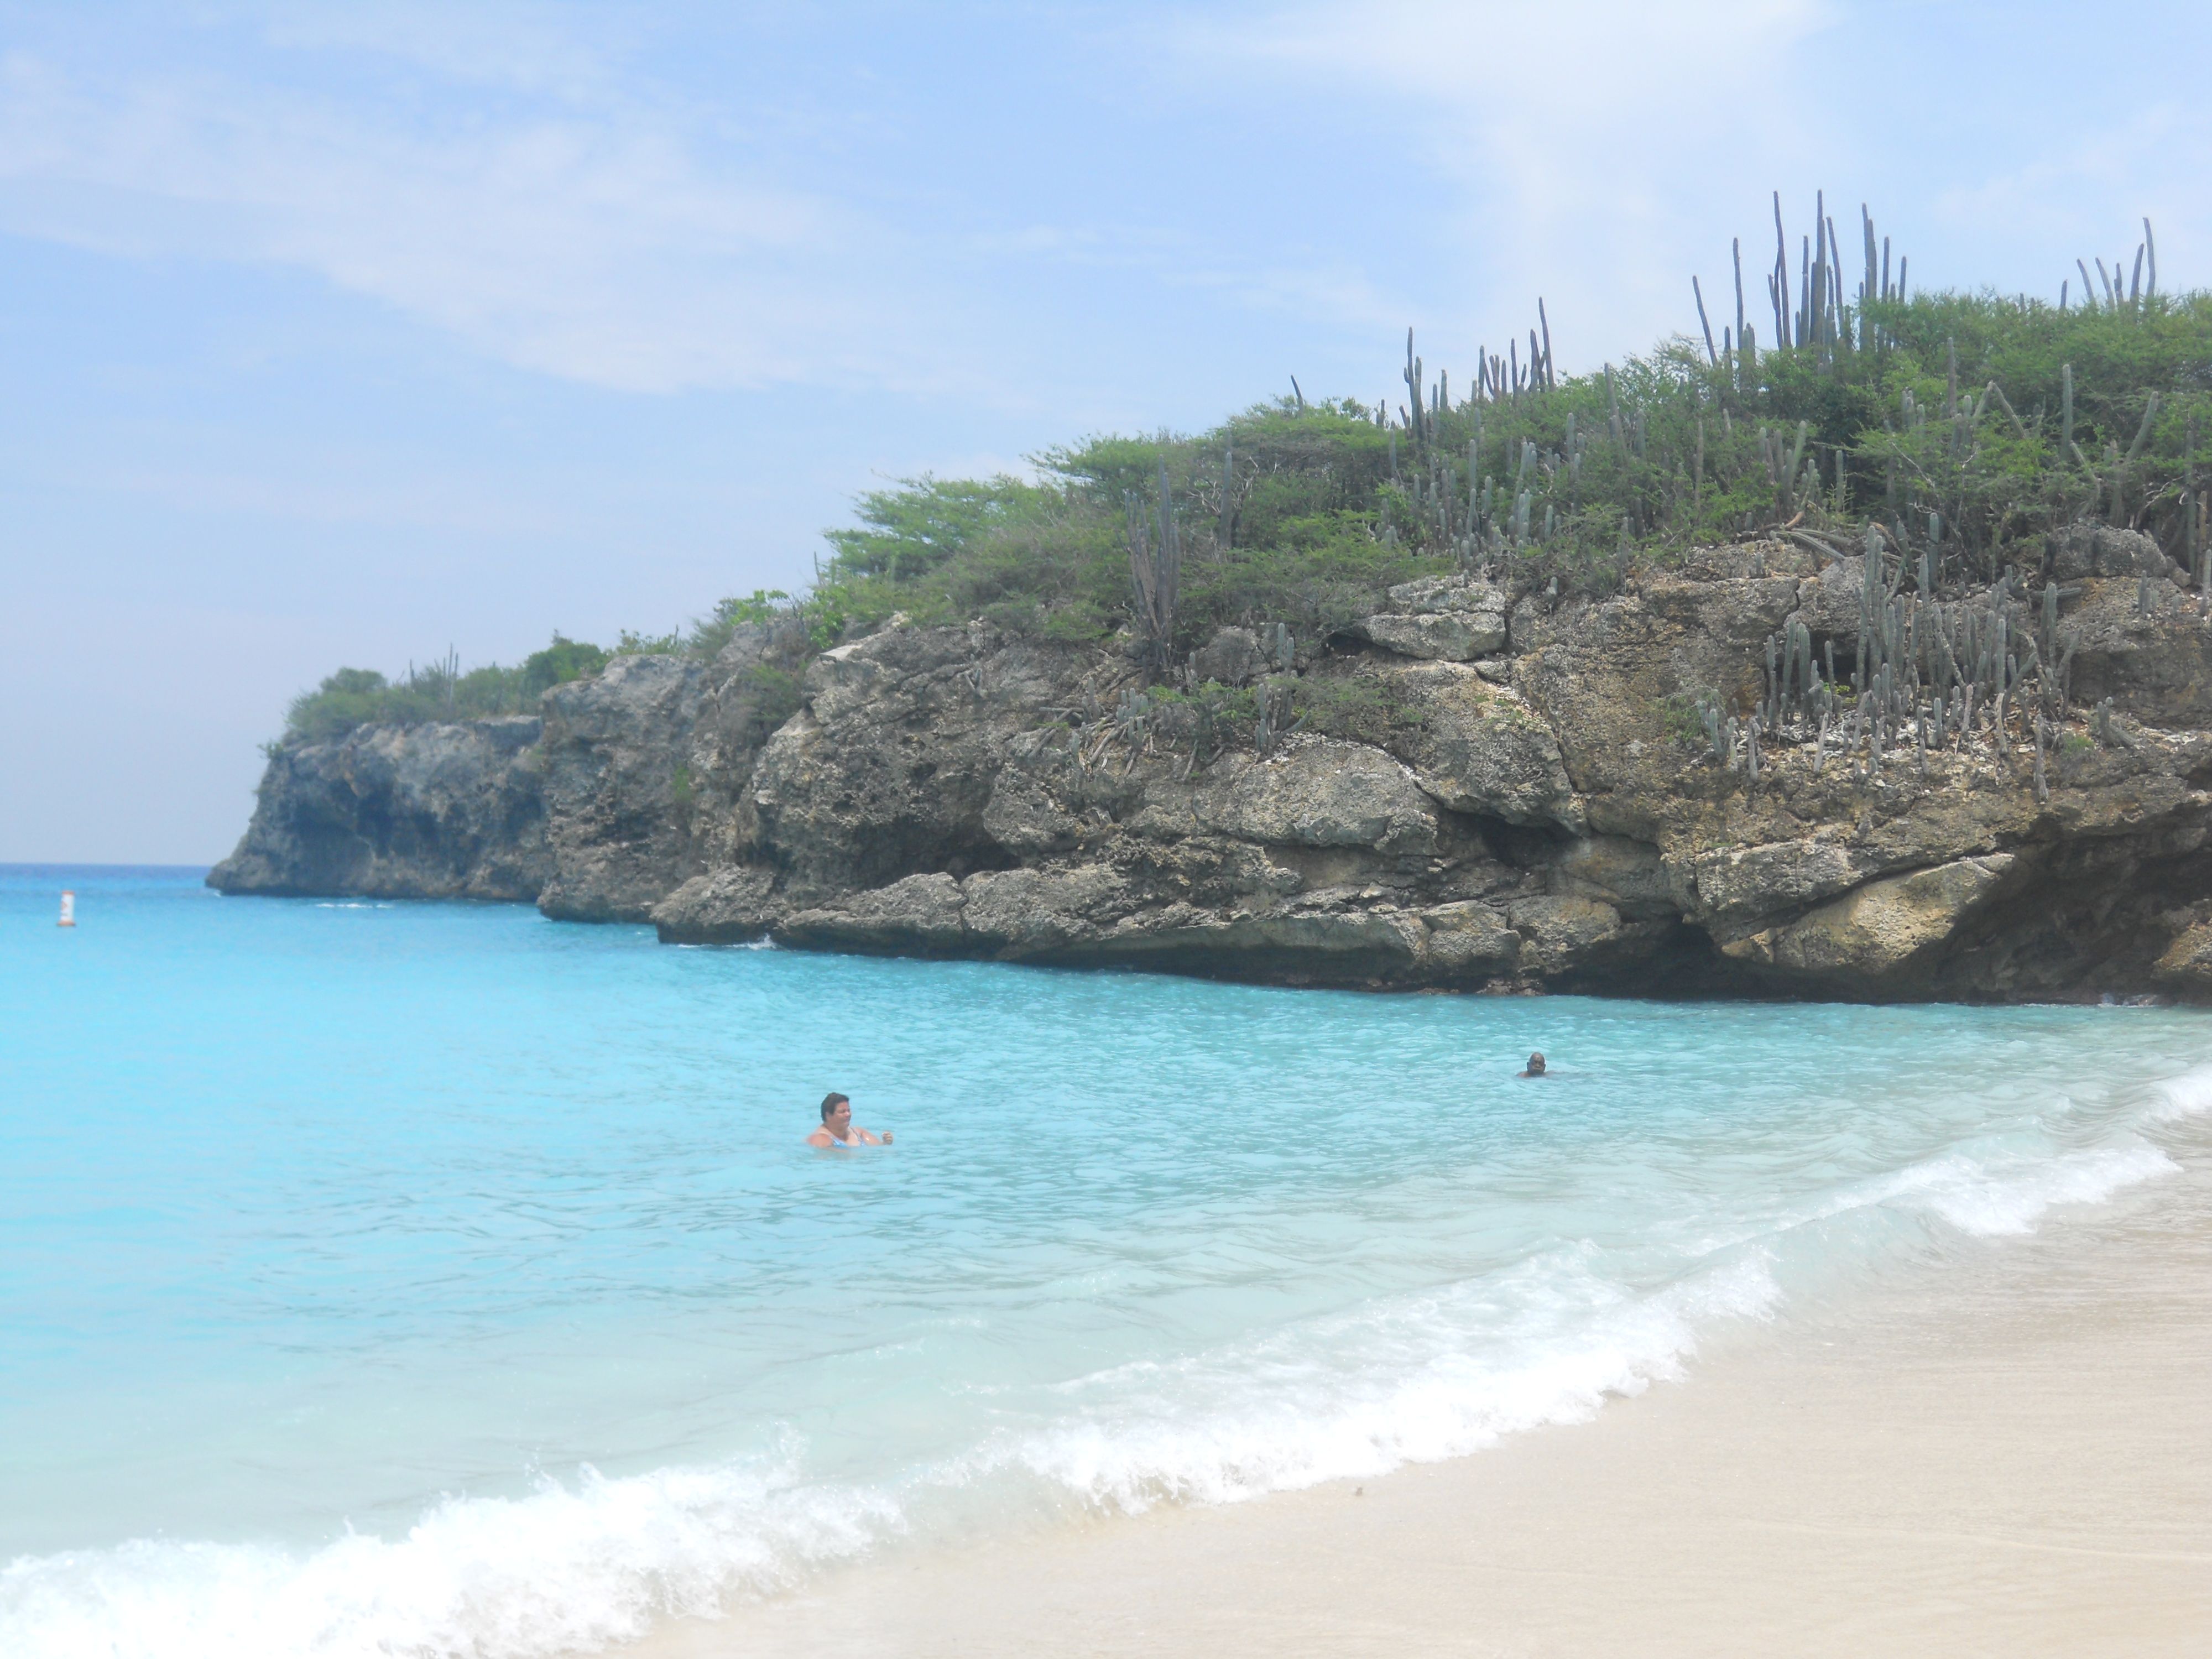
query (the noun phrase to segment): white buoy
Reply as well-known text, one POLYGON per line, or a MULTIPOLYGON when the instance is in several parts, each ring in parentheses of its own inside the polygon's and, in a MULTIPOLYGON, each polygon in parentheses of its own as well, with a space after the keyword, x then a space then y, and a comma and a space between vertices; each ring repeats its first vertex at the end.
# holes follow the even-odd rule
POLYGON ((74 913, 75 896, 72 890, 64 890, 60 895, 60 913, 58 925, 64 927, 72 927, 76 926, 74 913))

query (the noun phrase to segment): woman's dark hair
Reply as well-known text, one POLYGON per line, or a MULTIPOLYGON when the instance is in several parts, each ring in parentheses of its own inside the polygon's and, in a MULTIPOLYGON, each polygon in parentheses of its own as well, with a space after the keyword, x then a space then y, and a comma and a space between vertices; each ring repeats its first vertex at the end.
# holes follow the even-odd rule
POLYGON ((849 1097, 844 1094, 834 1091, 825 1096, 821 1105, 821 1116, 824 1122, 839 1103, 849 1103, 849 1097))

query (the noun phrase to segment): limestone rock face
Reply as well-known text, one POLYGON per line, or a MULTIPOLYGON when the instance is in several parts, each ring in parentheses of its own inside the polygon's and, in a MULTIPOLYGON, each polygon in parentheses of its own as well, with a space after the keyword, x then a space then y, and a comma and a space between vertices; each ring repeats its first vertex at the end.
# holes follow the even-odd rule
POLYGON ((1893 976, 1954 936, 1965 920, 1995 895, 2015 861, 2008 854, 1957 861, 1867 884, 1845 897, 1817 907, 1796 921, 1724 945, 1723 951, 1741 960, 1759 960, 1792 973, 1818 977, 1893 976))
POLYGON ((762 746, 799 705, 807 646, 804 631, 796 623, 780 626, 749 625, 736 629, 701 678, 698 705, 692 715, 689 755, 684 762, 692 792, 690 813, 692 856, 708 870, 735 863, 744 857, 738 811, 762 746))
POLYGON ((1723 923, 1813 902, 1855 886, 1875 865, 1864 850, 1832 841, 1806 839, 1710 852, 1695 859, 1691 866, 1698 906, 1703 915, 1723 923))
MULTIPOLYGON (((1693 712, 1701 699, 1746 717, 1765 689, 1765 642, 1794 620, 1853 668, 1866 565, 1792 541, 1706 548, 1601 599, 1453 576, 1400 585, 1356 629, 1299 650, 1294 672, 1265 659, 1255 629, 1219 629, 1162 689, 1115 644, 1059 643, 902 621, 817 653, 794 623, 738 629, 713 661, 635 657, 546 695, 540 720, 361 729, 340 743, 279 750, 244 842, 210 878, 228 890, 532 898, 562 918, 650 920, 665 940, 1155 969, 1302 985, 1893 998, 2057 999, 2148 991, 2212 1003, 2212 625, 2147 538, 2090 528, 2055 539, 2045 563, 2072 649, 2070 702, 2047 731, 2040 782, 2027 729, 1994 742, 1984 709, 1971 742, 1894 732, 1878 768, 1797 725, 1766 737, 1756 779, 1741 756, 1717 762, 1693 712)), ((2041 639, 2040 571, 2005 612, 2012 640, 2041 639)), ((1956 632, 1963 602, 1949 597, 1921 615, 1956 632)))
POLYGON ((2063 583, 2091 577, 2113 578, 2166 577, 2175 573, 2175 567, 2153 538, 2138 532, 2100 526, 2076 525, 2050 537, 2045 554, 2045 574, 2063 583))
POLYGON ((1402 656, 1468 662, 1495 651, 1504 641, 1503 626, 1492 631, 1478 627, 1474 619, 1461 612, 1427 615, 1379 614, 1364 619, 1357 626, 1359 635, 1370 642, 1402 656))
POLYGON ((1668 721, 1668 701, 1707 694, 1747 708, 1760 687, 1760 650, 1797 607, 1800 578, 1810 573, 1811 557, 1777 550, 1770 556, 1716 558, 1714 574, 1694 569, 1654 575, 1630 592, 1601 600, 1524 598, 1515 606, 1512 687, 1558 738, 1568 777, 1590 830, 1660 844, 1677 811, 1671 800, 1687 756, 1668 721))
POLYGON ((223 892, 533 900, 551 873, 537 718, 512 717, 469 722, 359 728, 336 744, 283 745, 269 760, 248 829, 236 850, 209 873, 208 883, 223 892))
POLYGON ((1499 819, 1516 825, 1555 824, 1571 830, 1581 828, 1582 816, 1556 734, 1516 692, 1490 684, 1469 667, 1441 663, 1383 666, 1377 677, 1415 716, 1414 733, 1398 747, 1422 788, 1438 803, 1456 811, 1499 819))
POLYGON ((1467 662, 1502 650, 1508 638, 1508 596, 1503 589, 1489 582, 1455 578, 1436 578, 1395 586, 1388 591, 1392 610, 1365 618, 1356 629, 1360 637, 1398 655, 1467 662))
POLYGON ((1598 835, 1577 835, 1562 844, 1549 865, 1548 883, 1553 892, 1605 902, 1626 916, 1645 920, 1678 916, 1687 907, 1666 861, 1656 847, 1626 838, 1598 835))
POLYGON ((1218 629, 1208 644, 1194 653, 1189 664, 1190 678, 1196 683, 1214 682, 1231 687, 1243 687, 1266 671, 1267 664, 1257 636, 1249 629, 1232 627, 1218 629))
POLYGON ((2212 922, 2194 921, 2176 935, 2154 966, 2161 978, 2200 993, 2212 989, 2212 922))
POLYGON ((1839 558, 1825 563, 1817 574, 1799 580, 1795 619, 1802 623, 1817 637, 1856 636, 1861 623, 1863 568, 1861 560, 1839 558))
POLYGON ((649 915, 664 940, 705 945, 745 943, 762 939, 783 912, 772 898, 775 883, 771 872, 738 864, 690 878, 653 906, 649 915))
POLYGON ((1026 868, 975 874, 964 882, 964 924, 979 947, 1016 958, 1054 959, 1096 947, 1122 920, 1138 909, 1141 896, 1132 893, 1127 879, 1115 869, 1083 864, 1071 869, 1049 872, 1026 868))
POLYGON ((1523 939, 1496 906, 1470 900, 1433 907, 1419 913, 1426 931, 1423 951, 1425 963, 1435 977, 1448 983, 1470 980, 1481 984, 1513 973, 1520 959, 1523 939))
POLYGON ((1515 901, 1506 907, 1507 922, 1522 939, 1522 958, 1540 972, 1559 974, 1599 947, 1617 942, 1622 935, 1622 917, 1614 907, 1601 901, 1578 896, 1547 895, 1515 901))
POLYGON ((1433 805, 1404 766, 1390 757, 1362 745, 1321 740, 1266 761, 1237 759, 1223 763, 1203 785, 1183 791, 1165 786, 1136 826, 1180 834, 1183 827, 1173 821, 1176 806, 1187 807, 1191 823, 1201 831, 1262 844, 1317 848, 1361 848, 1385 853, 1425 852, 1434 848, 1437 830, 1433 805))
POLYGON ((2079 582, 2080 598, 2062 608, 2061 631, 2076 641, 2069 675, 2075 698, 2091 705, 2109 697, 2118 710, 2160 727, 2212 728, 2212 616, 2200 616, 2193 601, 2164 579, 2090 578, 2079 582))
POLYGON ((553 687, 544 696, 545 794, 555 873, 538 898, 541 909, 556 918, 586 921, 643 921, 657 901, 697 869, 691 848, 691 808, 696 792, 689 763, 704 677, 698 666, 665 656, 617 657, 599 677, 553 687))
MULTIPOLYGON (((1015 861, 986 823, 1006 756, 1010 708, 1029 714, 1018 726, 1035 728, 1050 719, 1030 702, 1058 686, 1055 672, 1024 648, 993 653, 979 630, 898 627, 826 653, 805 671, 805 704, 768 740, 757 760, 750 792, 742 805, 744 857, 786 871, 795 895, 876 887, 911 874, 936 871, 957 875, 1015 861)), ((1053 839, 1051 815, 1026 830, 1012 826, 1010 816, 1033 817, 1004 800, 994 822, 1021 843, 1042 846, 1053 839)))
POLYGON ((957 954, 966 935, 963 915, 965 900, 958 884, 949 874, 937 873, 911 876, 881 889, 843 897, 830 905, 805 909, 787 918, 777 932, 781 940, 793 945, 908 954, 957 954))
POLYGON ((1389 610, 1413 615, 1455 613, 1496 618, 1500 629, 1511 603, 1508 589, 1486 579, 1462 575, 1427 577, 1389 588, 1389 610))

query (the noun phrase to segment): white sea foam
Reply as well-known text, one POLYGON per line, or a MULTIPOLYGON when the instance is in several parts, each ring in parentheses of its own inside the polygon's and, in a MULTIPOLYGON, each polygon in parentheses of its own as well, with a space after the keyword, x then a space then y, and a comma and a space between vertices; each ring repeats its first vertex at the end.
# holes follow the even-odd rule
POLYGON ((1162 1502, 1230 1502, 1468 1454, 1534 1426, 1588 1421, 1609 1395, 1629 1395, 1678 1375, 1702 1328, 1723 1318, 1766 1316, 1781 1294, 1764 1255, 1751 1254, 1649 1296, 1634 1297, 1571 1262, 1534 1264, 1511 1285, 1463 1285, 1435 1296, 1394 1298, 1321 1329, 1303 1329, 1159 1370, 1155 1387, 1115 1406, 985 1449, 975 1460, 980 1468, 1018 1465, 1095 1509, 1137 1513, 1162 1502), (1358 1355, 1358 1364, 1319 1363, 1299 1351, 1358 1355), (1498 1302, 1522 1298, 1499 1327, 1498 1302))
MULTIPOLYGON (((318 1550, 156 1540, 19 1559, 0 1569, 0 1655, 8 1659, 534 1659, 635 1639, 665 1616, 710 1614, 736 1600, 774 1592, 959 1516, 1004 1515, 1006 1504, 1130 1514, 1165 1503, 1225 1503, 1476 1452, 1519 1431, 1589 1419, 1607 1401, 1674 1377, 1717 1324, 1772 1316, 1784 1299, 1778 1268, 1822 1220, 1890 1211, 1931 1218, 1970 1236, 2029 1231, 2057 1205, 2095 1203, 2178 1167, 2134 1129, 2212 1108, 2212 1065, 2155 1085, 2148 1104, 2108 1123, 2101 1142, 2063 1147, 2025 1125, 1831 1191, 1741 1212, 1712 1234, 1646 1251, 1638 1279, 1590 1243, 1565 1244, 1452 1285, 1374 1298, 1246 1338, 1066 1378, 1029 1422, 930 1463, 884 1470, 872 1485, 834 1485, 808 1479, 802 1447, 775 1462, 669 1468, 635 1476, 547 1481, 525 1498, 447 1498, 394 1537, 349 1534, 318 1550)), ((1097 1294, 1072 1279, 1055 1294, 1097 1294)))
POLYGON ((2145 1142, 2134 1141, 2124 1145, 2094 1147, 2042 1158, 1950 1152, 1863 1184, 1830 1209, 1829 1214, 1875 1203, 1921 1208, 1964 1233, 1983 1237, 2027 1234, 2057 1205, 2100 1203, 2128 1187, 2175 1172, 2179 1167, 2163 1151, 2145 1142))
POLYGON ((225 1659, 279 1655, 326 1659, 529 1659, 636 1638, 660 1616, 711 1615, 730 1600, 787 1588, 817 1567, 865 1554, 908 1531, 914 1510, 943 1509, 977 1486, 1012 1481, 1048 1502, 1128 1513, 1165 1502, 1226 1502, 1473 1452, 1521 1429, 1589 1419, 1605 1401, 1673 1376, 1714 1318, 1765 1314, 1779 1294, 1764 1261, 1753 1255, 1644 1297, 1603 1281, 1571 1251, 1491 1283, 1382 1302, 1170 1364, 1127 1366, 1069 1382, 1066 1418, 915 1472, 892 1488, 805 1487, 786 1468, 671 1468, 637 1477, 550 1483, 523 1499, 448 1498, 395 1540, 351 1534, 308 1555, 262 1547, 154 1541, 20 1559, 0 1570, 0 1649, 15 1659, 225 1659))
MULTIPOLYGON (((1227 1503, 1476 1452, 1525 1429, 1589 1420, 1606 1401, 1673 1378, 1717 1321, 1770 1316, 1783 1298, 1768 1248, 1734 1246, 1673 1284, 1639 1294, 1603 1275, 1590 1246, 1564 1249, 1462 1285, 1378 1300, 1177 1360, 1137 1362, 1064 1382, 1057 1421, 1005 1435, 884 1486, 805 1485, 797 1464, 666 1468, 635 1477, 547 1482, 524 1498, 447 1498, 395 1539, 352 1534, 308 1554, 260 1546, 155 1541, 20 1559, 0 1570, 0 1649, 14 1659, 233 1659, 263 1655, 325 1659, 532 1659, 638 1638, 660 1617, 712 1615, 732 1600, 787 1589, 822 1566, 867 1555, 975 1490, 1013 1483, 1047 1502, 1128 1514, 1167 1503, 1227 1503)), ((2094 1202, 2177 1167, 2156 1147, 2135 1141, 2052 1155, 1950 1152, 1839 1193, 1823 1216, 1883 1206, 1921 1209, 1972 1235, 2027 1231, 2054 1204, 2094 1202)))
POLYGON ((2197 1066, 2153 1086, 2156 1102, 2148 1115, 2151 1122, 2172 1121, 2212 1111, 2212 1063, 2197 1066))
POLYGON ((611 1480, 587 1470, 573 1487, 549 1482, 527 1498, 447 1499, 397 1540, 349 1534, 307 1556, 262 1546, 137 1541, 116 1548, 20 1559, 0 1570, 0 1649, 15 1659, 259 1659, 259 1656, 312 1656, 313 1659, 391 1659, 391 1656, 519 1659, 594 1648, 640 1637, 658 1615, 712 1613, 728 1595, 785 1586, 813 1565, 862 1553, 902 1524, 896 1504, 883 1494, 793 1488, 787 1476, 727 1467, 671 1469, 611 1480))

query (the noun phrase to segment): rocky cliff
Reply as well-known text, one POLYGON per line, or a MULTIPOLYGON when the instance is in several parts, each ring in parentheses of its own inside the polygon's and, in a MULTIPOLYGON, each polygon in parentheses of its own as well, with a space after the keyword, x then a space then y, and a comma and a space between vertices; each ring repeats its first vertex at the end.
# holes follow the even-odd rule
POLYGON ((1151 685, 1126 651, 900 623, 812 657, 788 631, 742 629, 712 664, 635 657, 547 694, 541 720, 359 730, 338 744, 281 750, 240 848, 209 878, 222 890, 532 898, 556 917, 653 921, 663 939, 1081 964, 1115 963, 1299 984, 2034 1000, 2151 993, 2212 1000, 2212 619, 2147 538, 2082 530, 2052 540, 2043 567, 1984 592, 1916 599, 1890 565, 1791 538, 1703 550, 1606 599, 1569 599, 1468 577, 1409 584, 1354 629, 1325 642, 1225 629, 1169 688, 1151 685), (1836 696, 1863 659, 1865 696, 1836 696))
POLYGON ((209 884, 226 892, 535 900, 550 876, 539 719, 519 717, 452 724, 359 727, 337 743, 283 745, 272 754, 258 789, 256 811, 238 849, 209 874, 209 884))

